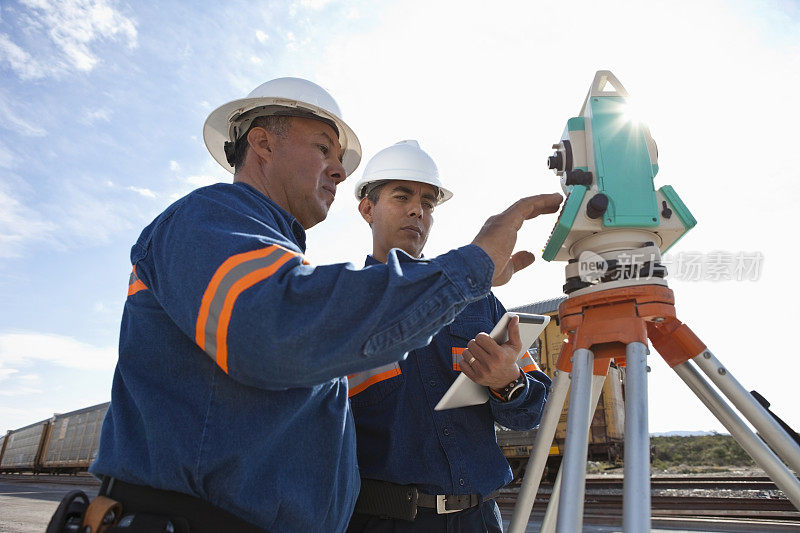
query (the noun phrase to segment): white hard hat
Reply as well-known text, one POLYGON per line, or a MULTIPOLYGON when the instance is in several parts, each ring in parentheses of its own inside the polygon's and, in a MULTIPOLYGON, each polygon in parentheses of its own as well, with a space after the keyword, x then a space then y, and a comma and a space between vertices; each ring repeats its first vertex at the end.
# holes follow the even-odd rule
POLYGON ((232 101, 219 107, 210 114, 206 120, 203 130, 204 141, 210 153, 221 166, 230 172, 235 171, 226 154, 225 144, 229 142, 233 143, 248 130, 253 120, 259 116, 273 115, 294 116, 312 118, 326 122, 337 130, 343 156, 342 163, 348 176, 357 168, 361 158, 361 148, 359 140, 352 130, 342 119, 338 105, 331 95, 321 87, 307 80, 290 77, 284 77, 265 82, 256 88, 245 98, 232 101))
POLYGON ((359 200, 365 197, 371 189, 370 185, 376 185, 380 182, 394 180, 402 180, 418 182, 429 184, 439 189, 441 195, 438 204, 443 203, 452 197, 453 193, 444 187, 439 179, 437 167, 432 158, 420 148, 419 143, 415 140, 404 140, 382 150, 370 159, 365 168, 362 176, 355 186, 355 195, 359 200))

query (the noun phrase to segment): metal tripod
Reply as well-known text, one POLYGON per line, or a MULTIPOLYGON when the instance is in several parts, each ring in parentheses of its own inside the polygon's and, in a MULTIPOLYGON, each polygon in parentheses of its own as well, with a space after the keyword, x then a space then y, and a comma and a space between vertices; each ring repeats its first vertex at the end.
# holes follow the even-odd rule
POLYGON ((616 284, 614 288, 580 291, 563 302, 559 307, 560 329, 569 336, 559 358, 553 384, 535 440, 508 533, 523 533, 529 519, 561 412, 571 383, 564 456, 542 526, 541 532, 576 533, 582 531, 587 454, 590 424, 611 359, 626 368, 623 507, 623 526, 625 533, 649 532, 651 523, 647 376, 648 339, 661 356, 783 492, 796 508, 800 509, 800 481, 786 465, 800 473, 800 447, 713 355, 693 332, 676 318, 673 292, 661 281, 657 283, 616 284), (736 408, 737 414, 703 376, 701 370, 736 408), (738 415, 743 415, 758 431, 760 439, 738 415))

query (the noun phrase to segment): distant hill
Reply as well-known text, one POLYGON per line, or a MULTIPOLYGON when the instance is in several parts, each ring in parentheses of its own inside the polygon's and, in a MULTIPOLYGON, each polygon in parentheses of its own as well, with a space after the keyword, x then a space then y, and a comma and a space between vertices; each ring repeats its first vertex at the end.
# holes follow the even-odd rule
POLYGON ((716 435, 721 434, 713 431, 712 431, 669 431, 671 432, 651 433, 650 436, 653 437, 683 437, 706 436, 716 435))
POLYGON ((730 435, 713 434, 709 435, 687 437, 681 436, 667 436, 655 437, 650 440, 652 452, 652 463, 655 468, 664 468, 682 465, 693 466, 754 466, 755 464, 749 456, 730 435))

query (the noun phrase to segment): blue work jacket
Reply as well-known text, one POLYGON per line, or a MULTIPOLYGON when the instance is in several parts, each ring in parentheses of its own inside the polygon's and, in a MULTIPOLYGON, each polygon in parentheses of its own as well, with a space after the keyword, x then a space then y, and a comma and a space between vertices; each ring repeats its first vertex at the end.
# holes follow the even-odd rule
MULTIPOLYGON (((349 376, 350 386, 349 394, 356 427, 358 462, 361 476, 401 484, 415 484, 427 494, 488 494, 511 481, 511 470, 496 441, 494 422, 515 430, 529 430, 539 423, 551 381, 527 354, 519 363, 526 374, 527 383, 523 394, 508 403, 491 397, 485 404, 439 411, 433 409, 459 374, 461 354, 469 341, 481 332, 489 332, 506 311, 501 303, 490 293, 485 297, 470 304, 426 346, 411 351, 405 360, 349 376)), ((369 255, 366 265, 379 263, 369 255)))
POLYGON ((169 207, 144 230, 131 251, 132 271, 122 320, 118 362, 114 374, 111 405, 103 425, 97 459, 89 471, 133 483, 184 493, 203 499, 271 532, 345 531, 360 485, 356 463, 355 434, 344 376, 402 359, 409 350, 425 345, 470 302, 488 294, 494 267, 486 253, 471 244, 426 261, 416 260, 400 252, 391 252, 387 263, 359 269, 350 264, 311 266, 305 258, 305 232, 295 218, 251 186, 236 183, 214 185, 196 190, 169 207))

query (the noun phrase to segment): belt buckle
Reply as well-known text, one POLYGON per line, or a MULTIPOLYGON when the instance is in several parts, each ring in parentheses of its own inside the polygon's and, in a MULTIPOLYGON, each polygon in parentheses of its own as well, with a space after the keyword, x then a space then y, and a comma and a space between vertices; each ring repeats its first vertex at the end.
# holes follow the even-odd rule
POLYGON ((446 509, 446 505, 447 495, 436 495, 436 506, 437 514, 448 514, 458 512, 461 510, 459 509, 449 509, 451 510, 446 509))

